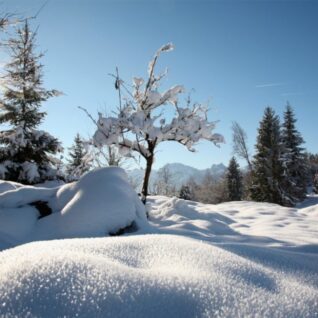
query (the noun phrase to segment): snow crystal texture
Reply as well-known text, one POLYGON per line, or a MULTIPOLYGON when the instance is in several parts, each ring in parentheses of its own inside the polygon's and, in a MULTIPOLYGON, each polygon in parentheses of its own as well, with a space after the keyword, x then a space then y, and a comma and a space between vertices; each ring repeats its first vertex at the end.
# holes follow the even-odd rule
POLYGON ((90 239, 79 239, 32 243, 10 250, 2 252, 0 263, 0 315, 27 317, 210 317, 314 317, 318 314, 318 289, 311 282, 309 276, 293 275, 278 269, 269 268, 251 261, 218 247, 192 239, 179 236, 163 235, 144 235, 130 237, 90 239))

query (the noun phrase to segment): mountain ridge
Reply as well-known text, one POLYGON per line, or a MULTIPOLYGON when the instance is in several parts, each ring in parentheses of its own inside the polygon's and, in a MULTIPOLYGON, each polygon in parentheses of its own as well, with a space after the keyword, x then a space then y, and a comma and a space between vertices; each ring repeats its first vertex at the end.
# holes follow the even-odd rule
MULTIPOLYGON (((191 166, 180 163, 174 162, 176 163, 169 163, 158 169, 154 169, 151 174, 150 179, 150 189, 162 178, 168 178, 171 185, 175 187, 176 189, 180 189, 183 184, 187 183, 190 179, 199 184, 207 174, 209 174, 216 179, 220 179, 226 171, 227 167, 222 163, 216 164, 212 164, 210 168, 203 169, 199 169, 191 166)), ((126 171, 131 181, 136 188, 140 189, 142 184, 144 173, 144 169, 140 168, 139 169, 134 169, 126 171)))

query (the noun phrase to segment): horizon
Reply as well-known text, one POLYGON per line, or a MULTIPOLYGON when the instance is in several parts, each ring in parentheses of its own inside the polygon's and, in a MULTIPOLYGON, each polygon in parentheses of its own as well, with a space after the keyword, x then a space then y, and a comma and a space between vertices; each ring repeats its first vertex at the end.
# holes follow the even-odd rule
MULTIPOLYGON (((197 153, 193 154, 177 143, 163 143, 159 148, 153 168, 158 169, 168 163, 176 162, 203 170, 221 162, 226 166, 232 156, 231 137, 231 123, 236 120, 247 133, 249 149, 253 154, 259 124, 266 106, 270 105, 281 118, 288 100, 294 110, 297 120, 296 126, 306 142, 304 147, 313 154, 318 152, 316 128, 318 89, 318 44, 317 38, 318 22, 316 18, 318 3, 313 1, 274 2, 216 1, 150 1, 64 1, 14 0, 2 5, 3 12, 12 12, 31 17, 42 8, 37 18, 31 22, 33 29, 39 26, 37 40, 38 51, 47 52, 41 61, 44 65, 44 87, 62 90, 65 95, 51 99, 42 106, 48 114, 40 128, 46 130, 61 141, 66 151, 72 144, 77 131, 85 138, 93 134, 94 126, 78 106, 85 107, 96 119, 98 110, 113 112, 117 106, 117 93, 113 88, 113 80, 109 75, 118 66, 121 77, 129 83, 133 76, 143 76, 146 72, 148 63, 157 49, 168 42, 175 43, 176 50, 160 57, 157 73, 167 66, 170 70, 163 87, 183 84, 190 93, 192 89, 193 102, 210 102, 209 120, 219 120, 215 131, 223 135, 228 143, 218 148, 206 141, 199 144, 197 153)), ((241 167, 246 163, 239 159, 241 167)))

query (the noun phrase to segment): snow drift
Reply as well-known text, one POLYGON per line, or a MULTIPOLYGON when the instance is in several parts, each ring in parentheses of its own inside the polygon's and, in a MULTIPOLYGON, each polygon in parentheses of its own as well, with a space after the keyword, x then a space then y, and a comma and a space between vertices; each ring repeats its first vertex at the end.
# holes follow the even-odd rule
POLYGON ((128 226, 132 225, 136 228, 143 228, 147 226, 145 210, 137 195, 130 186, 127 180, 125 172, 119 168, 111 167, 98 169, 84 175, 79 181, 56 188, 40 188, 29 186, 18 187, 4 192, 0 195, 0 241, 10 242, 12 246, 26 241, 79 237, 104 236, 113 233, 128 226), (38 210, 29 204, 36 201, 47 202, 53 213, 40 219, 38 210))
POLYGON ((215 246, 185 237, 166 235, 140 235, 142 236, 63 240, 47 242, 34 242, 2 253, 0 261, 0 315, 32 317, 213 317, 314 317, 318 308, 318 291, 309 280, 313 277, 263 266, 215 246))

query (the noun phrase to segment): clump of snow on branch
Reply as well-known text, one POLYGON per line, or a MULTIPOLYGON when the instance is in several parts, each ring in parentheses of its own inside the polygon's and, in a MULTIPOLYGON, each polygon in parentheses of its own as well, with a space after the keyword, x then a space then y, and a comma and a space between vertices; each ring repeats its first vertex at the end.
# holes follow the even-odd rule
MULTIPOLYGON (((130 98, 125 98, 124 103, 120 101, 120 105, 116 116, 104 116, 100 113, 97 123, 97 130, 94 136, 94 142, 97 146, 110 145, 117 145, 122 155, 130 156, 135 151, 139 153, 145 158, 151 156, 151 151, 149 151, 149 140, 155 145, 161 142, 166 141, 175 141, 187 147, 188 150, 195 151, 194 146, 201 138, 212 142, 218 144, 224 141, 222 136, 213 132, 217 122, 209 122, 207 116, 208 108, 201 104, 190 105, 189 101, 185 107, 179 106, 179 95, 184 92, 184 87, 181 85, 174 86, 163 92, 159 92, 160 81, 168 73, 166 71, 159 75, 154 74, 155 65, 161 53, 173 50, 174 46, 170 43, 161 47, 150 62, 148 68, 148 79, 146 80, 140 77, 133 77, 133 92, 129 94, 130 98), (175 112, 174 116, 168 123, 162 106, 170 105, 174 106, 175 112), (155 115, 152 113, 157 110, 155 115)), ((115 86, 119 91, 122 87, 126 89, 124 81, 117 77, 115 86)))

